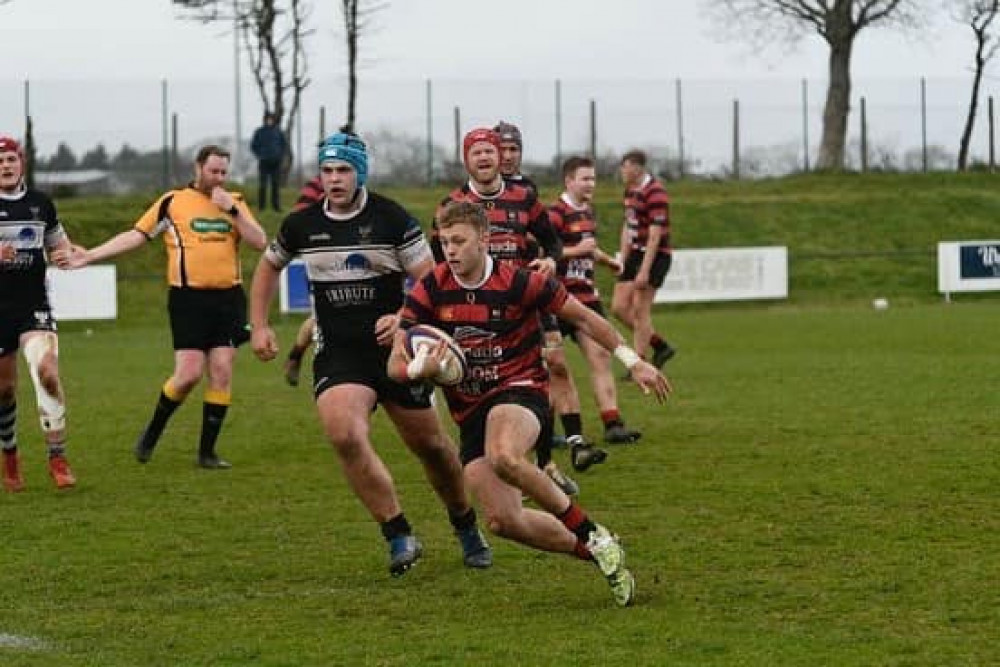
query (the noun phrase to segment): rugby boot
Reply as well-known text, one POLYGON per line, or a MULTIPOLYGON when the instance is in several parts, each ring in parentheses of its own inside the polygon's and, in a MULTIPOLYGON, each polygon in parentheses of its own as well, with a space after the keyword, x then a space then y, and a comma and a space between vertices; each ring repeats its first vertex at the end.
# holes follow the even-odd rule
POLYGON ((398 535, 389 541, 390 557, 390 563, 389 570, 391 575, 395 577, 403 576, 417 561, 422 556, 422 544, 412 535, 398 535))
POLYGON ((293 387, 298 386, 301 372, 301 359, 296 359, 288 358, 285 362, 283 370, 285 379, 288 384, 293 387))
POLYGON ((653 365, 660 369, 662 369, 665 364, 676 355, 677 350, 665 342, 664 346, 656 350, 653 355, 652 360, 653 365))
POLYGON ((571 447, 571 462, 574 469, 579 472, 584 472, 593 465, 603 463, 607 457, 607 452, 601 449, 595 447, 584 441, 581 436, 571 436, 568 440, 571 447))
POLYGON ((626 426, 622 422, 618 422, 610 425, 605 428, 604 437, 605 442, 612 444, 632 444, 638 442, 641 437, 641 432, 626 426))
POLYGON ((198 460, 198 466, 204 469, 224 470, 232 468, 232 464, 213 453, 211 454, 203 455, 199 455, 198 460))
POLYGON ((3 450, 3 485, 8 492, 15 493, 24 490, 24 482, 20 468, 19 454, 16 449, 12 451, 3 450))
POLYGON ((596 529, 591 532, 586 546, 598 568, 607 580, 611 588, 615 602, 622 607, 631 605, 634 599, 635 591, 635 581, 631 572, 624 565, 625 552, 618 538, 610 533, 605 527, 598 525, 596 529))
POLYGON ((492 566, 492 551, 475 524, 467 528, 455 531, 463 551, 463 561, 466 567, 477 569, 485 569, 492 566))
POLYGON ((74 487, 76 483, 76 479, 71 470, 65 457, 66 456, 60 455, 49 456, 48 463, 49 473, 57 487, 61 489, 74 487))
POLYGON ((543 469, 547 476, 568 496, 574 496, 579 494, 580 490, 579 486, 575 481, 560 470, 554 461, 550 461, 543 469))

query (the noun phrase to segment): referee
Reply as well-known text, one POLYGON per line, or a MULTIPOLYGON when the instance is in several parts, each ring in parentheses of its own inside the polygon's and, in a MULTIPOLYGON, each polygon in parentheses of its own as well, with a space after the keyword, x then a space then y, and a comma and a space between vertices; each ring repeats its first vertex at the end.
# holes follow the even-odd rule
POLYGON ((239 254, 241 240, 260 252, 266 246, 266 235, 240 195, 223 188, 228 173, 231 154, 220 146, 208 145, 198 151, 194 167, 194 180, 186 186, 165 192, 132 227, 91 250, 76 248, 62 268, 75 268, 105 260, 135 249, 162 234, 167 252, 168 307, 174 348, 174 370, 162 388, 152 416, 135 445, 134 452, 139 463, 148 463, 169 418, 205 375, 207 384, 203 397, 203 417, 197 463, 204 469, 227 469, 232 465, 216 454, 216 442, 231 400, 232 372, 237 347, 249 339, 239 254))

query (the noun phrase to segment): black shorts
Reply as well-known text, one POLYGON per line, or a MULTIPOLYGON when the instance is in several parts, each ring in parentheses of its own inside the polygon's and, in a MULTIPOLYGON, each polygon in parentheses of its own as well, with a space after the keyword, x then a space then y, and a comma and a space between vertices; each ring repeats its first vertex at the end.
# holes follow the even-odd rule
POLYGON ((237 347, 250 339, 250 333, 246 318, 247 306, 246 297, 240 285, 227 289, 195 289, 171 287, 168 296, 168 306, 174 350, 191 349, 206 351, 219 347, 237 347))
MULTIPOLYGON (((657 288, 661 287, 670 268, 673 255, 658 253, 651 266, 649 282, 653 287, 657 288)), ((629 254, 624 264, 622 272, 618 278, 618 282, 630 282, 634 281, 643 259, 645 253, 632 250, 629 254)))
MULTIPOLYGON (((578 343, 577 334, 577 329, 576 325, 568 321, 559 319, 559 328, 562 335, 572 339, 578 343)), ((583 302, 582 304, 606 320, 606 315, 601 301, 583 302)))
POLYGON ((553 432, 552 413, 547 395, 528 389, 505 389, 484 400, 460 426, 460 458, 463 466, 485 455, 485 432, 488 413, 493 407, 503 404, 515 404, 529 409, 537 418, 541 426, 540 433, 532 448, 538 447, 541 442, 550 443, 553 432))
POLYGON ((332 387, 344 384, 359 384, 371 388, 376 394, 379 402, 392 404, 409 409, 419 409, 432 407, 433 385, 427 382, 409 383, 399 383, 388 377, 386 367, 390 351, 390 347, 378 346, 373 343, 366 349, 350 349, 325 347, 315 355, 313 362, 314 382, 314 395, 317 399, 321 394, 332 387))
POLYGON ((35 308, 29 307, 14 310, 0 311, 0 357, 16 352, 19 348, 21 335, 30 331, 42 331, 57 332, 56 321, 47 303, 35 308))

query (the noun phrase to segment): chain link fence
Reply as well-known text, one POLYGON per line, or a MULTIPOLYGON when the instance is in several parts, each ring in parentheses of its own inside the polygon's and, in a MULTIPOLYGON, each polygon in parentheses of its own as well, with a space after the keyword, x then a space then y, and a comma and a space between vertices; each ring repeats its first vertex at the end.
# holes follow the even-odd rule
MULTIPOLYGON (((358 130, 370 141, 375 178, 384 183, 423 184, 455 177, 461 134, 473 126, 492 125, 501 119, 519 124, 525 136, 525 171, 544 181, 554 179, 560 159, 574 153, 595 154, 604 171, 612 170, 620 153, 637 146, 650 152, 656 170, 669 177, 758 178, 811 170, 817 156, 826 86, 825 80, 788 79, 746 80, 484 80, 361 81, 357 106, 358 130)), ((108 173, 101 187, 111 190, 158 189, 187 178, 194 149, 207 142, 222 143, 234 151, 233 173, 236 180, 254 179, 255 165, 247 144, 263 113, 251 82, 188 79, 164 81, 90 81, 56 80, 5 81, 6 94, 0 104, 0 132, 23 137, 28 116, 41 166, 64 144, 79 161, 101 144, 109 162, 92 171, 108 173)), ((848 166, 853 169, 916 171, 954 169, 969 105, 971 77, 887 79, 855 77, 848 140, 848 166)), ((314 143, 340 126, 346 113, 346 87, 343 80, 315 80, 306 91, 291 142, 295 155, 293 179, 311 176, 314 143)), ((970 163, 983 168, 993 167, 991 100, 997 82, 985 81, 971 144, 970 163)))

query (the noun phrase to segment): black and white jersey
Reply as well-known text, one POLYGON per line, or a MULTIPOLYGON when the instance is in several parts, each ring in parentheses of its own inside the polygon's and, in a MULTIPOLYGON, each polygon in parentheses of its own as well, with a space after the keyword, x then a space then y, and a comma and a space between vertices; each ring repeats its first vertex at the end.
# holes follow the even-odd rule
POLYGON ((375 322, 383 315, 396 312, 402 305, 404 279, 408 271, 431 258, 429 246, 417 220, 397 203, 378 194, 362 190, 361 210, 347 216, 337 216, 326 211, 324 200, 289 215, 283 222, 277 235, 264 254, 271 265, 281 269, 297 256, 304 260, 318 322, 320 345, 347 349, 359 345, 375 345, 375 322))
POLYGON ((46 249, 56 247, 65 237, 65 232, 57 217, 55 206, 45 194, 31 189, 23 189, 14 195, 0 193, 0 310, 35 309, 44 309, 48 307, 46 276, 46 249))

